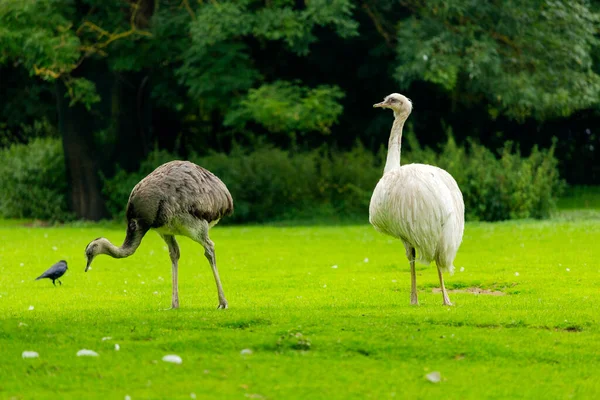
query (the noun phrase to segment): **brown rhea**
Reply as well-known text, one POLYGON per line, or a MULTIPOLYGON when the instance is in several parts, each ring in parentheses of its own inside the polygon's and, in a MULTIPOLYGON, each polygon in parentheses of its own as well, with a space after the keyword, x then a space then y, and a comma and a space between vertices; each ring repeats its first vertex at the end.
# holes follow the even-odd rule
POLYGON ((124 258, 134 254, 146 233, 151 229, 156 230, 167 244, 172 264, 172 308, 179 308, 178 281, 178 263, 180 252, 175 235, 186 236, 199 243, 204 247, 204 253, 212 269, 218 292, 219 308, 227 308, 228 304, 223 291, 216 263, 214 244, 209 237, 209 230, 223 217, 233 213, 233 201, 230 193, 224 183, 216 176, 209 171, 193 163, 185 161, 171 161, 160 166, 138 183, 131 192, 126 210, 127 224, 126 236, 122 246, 118 248, 105 238, 98 238, 87 245, 85 252, 87 259, 86 272, 97 254, 105 254, 115 258, 124 258))

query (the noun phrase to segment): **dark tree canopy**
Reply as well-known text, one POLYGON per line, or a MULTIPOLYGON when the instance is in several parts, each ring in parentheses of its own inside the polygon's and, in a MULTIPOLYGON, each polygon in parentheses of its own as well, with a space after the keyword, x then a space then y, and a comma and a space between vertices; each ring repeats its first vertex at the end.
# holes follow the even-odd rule
POLYGON ((102 178, 114 175, 116 165, 133 171, 154 146, 182 153, 229 150, 234 141, 246 146, 267 142, 285 148, 315 148, 324 143, 347 148, 359 141, 376 152, 389 134, 389 116, 372 113, 369 106, 391 92, 403 92, 413 99, 416 107, 410 125, 422 142, 433 146, 444 138, 446 127, 452 127, 458 141, 470 137, 492 147, 501 147, 506 139, 517 140, 526 150, 534 144, 549 145, 553 136, 558 137, 557 154, 571 182, 598 182, 600 173, 594 163, 599 137, 595 130, 600 99, 600 78, 597 59, 599 18, 597 2, 546 0, 430 0, 234 0, 26 0, 0 2, 0 146, 41 136, 61 135, 69 179, 71 206, 78 216, 95 219, 105 215, 100 187, 102 178))

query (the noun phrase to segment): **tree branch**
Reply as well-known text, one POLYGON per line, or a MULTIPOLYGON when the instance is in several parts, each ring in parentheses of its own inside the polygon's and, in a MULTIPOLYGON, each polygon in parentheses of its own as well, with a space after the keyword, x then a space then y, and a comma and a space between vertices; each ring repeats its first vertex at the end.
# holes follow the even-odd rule
POLYGON ((193 20, 196 20, 196 16, 190 5, 188 0, 183 0, 181 4, 187 11, 190 15, 193 20))
POLYGON ((382 23, 378 17, 372 9, 369 6, 366 2, 363 2, 362 6, 367 14, 374 24, 377 31, 382 36, 386 43, 389 48, 394 48, 393 40, 391 35, 385 30, 382 23))

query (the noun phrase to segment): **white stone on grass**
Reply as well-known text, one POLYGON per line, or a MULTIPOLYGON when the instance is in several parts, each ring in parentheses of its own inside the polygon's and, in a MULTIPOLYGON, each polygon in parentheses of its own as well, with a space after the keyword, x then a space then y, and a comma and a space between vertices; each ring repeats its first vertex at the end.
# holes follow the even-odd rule
POLYGON ((243 355, 249 355, 253 353, 251 349, 246 349, 248 348, 241 350, 240 354, 243 355))
POLYGON ((28 310, 32 311, 30 310, 34 310, 34 306, 32 305, 30 305, 28 309, 28 310))
POLYGON ((441 380, 441 374, 437 370, 426 375, 426 379, 431 382, 434 383, 439 383, 441 380))
POLYGON ((110 340, 113 338, 111 337, 103 337, 101 340, 103 341, 110 340))
POLYGON ((119 344, 115 344, 114 349, 115 347, 115 351, 119 351, 120 349, 120 348, 119 344))
POLYGON ((37 352, 33 351, 23 351, 22 356, 23 359, 28 358, 38 358, 39 356, 39 354, 37 352))
POLYGON ((180 364, 182 363, 182 359, 180 356, 176 355, 165 355, 162 359, 162 361, 171 363, 180 364))
POLYGON ((98 352, 97 354, 95 351, 87 349, 82 349, 78 351, 76 355, 79 357, 84 356, 91 356, 95 357, 98 356, 98 352))

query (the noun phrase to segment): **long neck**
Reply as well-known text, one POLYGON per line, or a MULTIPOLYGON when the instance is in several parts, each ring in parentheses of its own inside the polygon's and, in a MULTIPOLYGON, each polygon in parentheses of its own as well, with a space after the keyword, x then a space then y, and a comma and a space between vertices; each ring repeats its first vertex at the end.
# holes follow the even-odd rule
POLYGON ((401 150, 401 143, 403 126, 406 119, 406 116, 396 116, 392 128, 389 139, 387 157, 385 166, 384 170, 384 174, 396 169, 400 168, 401 150))
POLYGON ((104 248, 104 253, 114 258, 123 258, 128 257, 135 253, 141 242, 147 230, 142 230, 138 229, 128 229, 123 245, 121 247, 117 247, 107 240, 106 244, 104 248))

